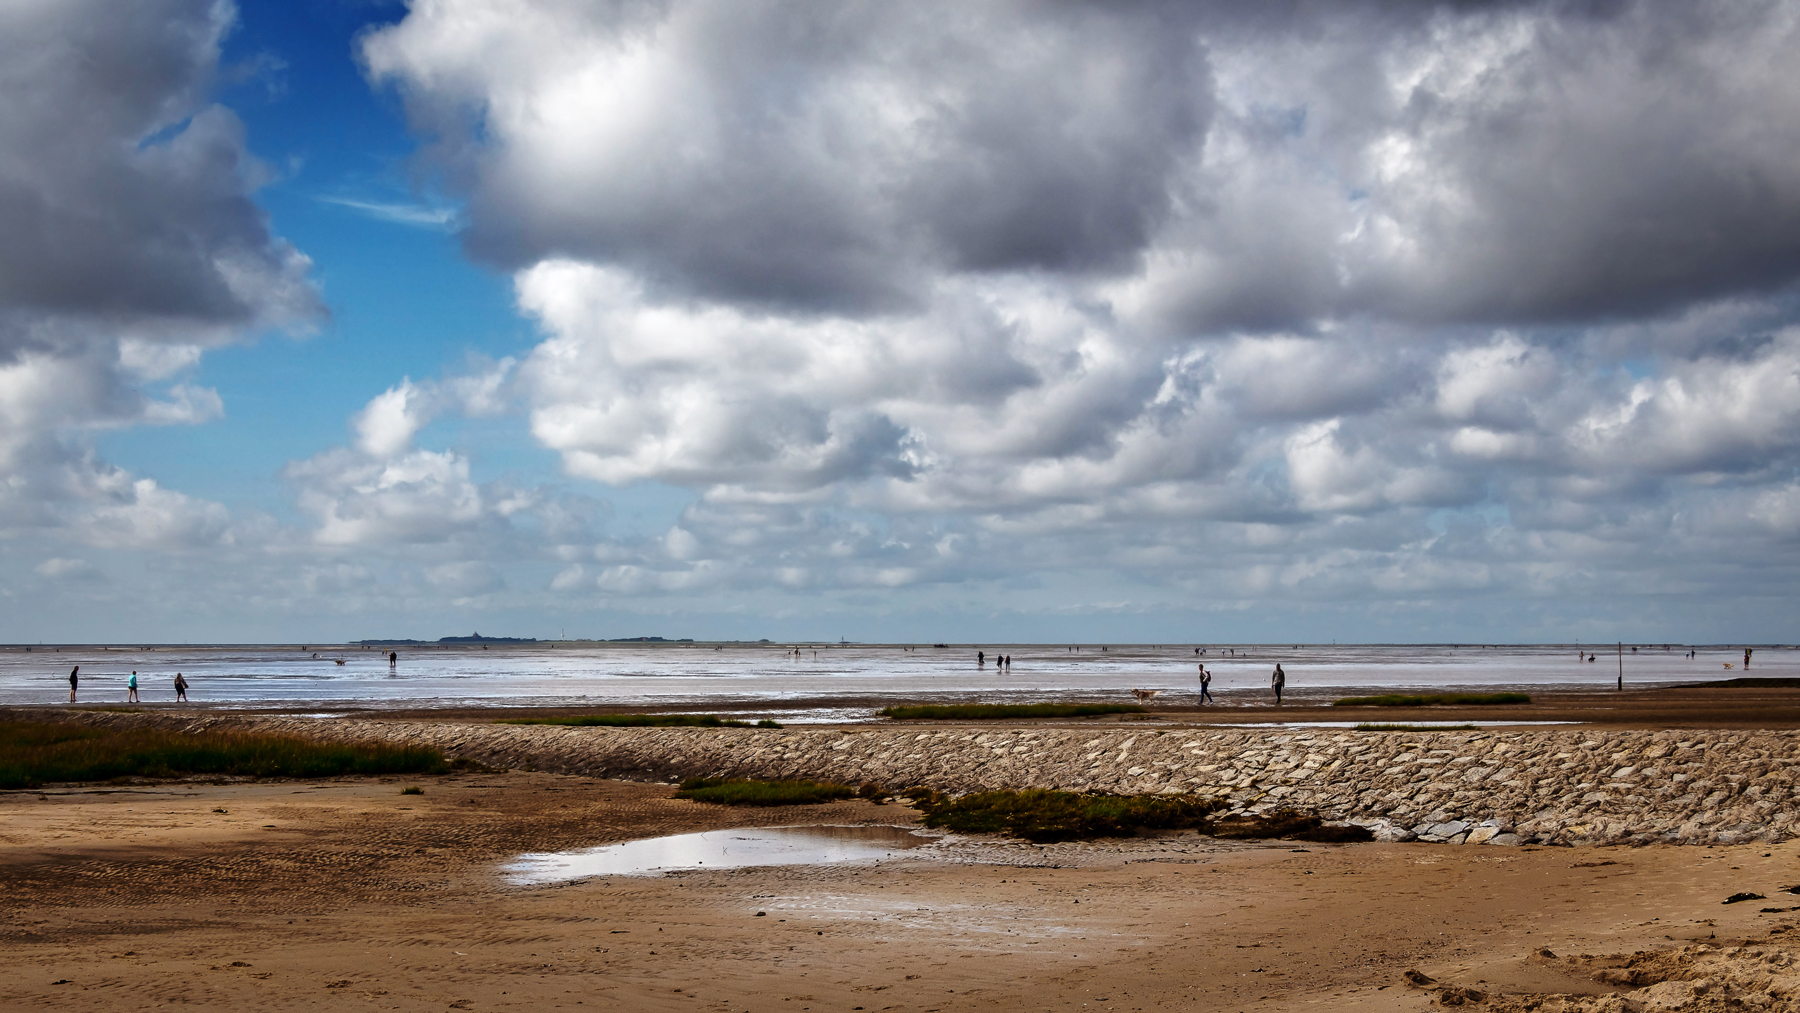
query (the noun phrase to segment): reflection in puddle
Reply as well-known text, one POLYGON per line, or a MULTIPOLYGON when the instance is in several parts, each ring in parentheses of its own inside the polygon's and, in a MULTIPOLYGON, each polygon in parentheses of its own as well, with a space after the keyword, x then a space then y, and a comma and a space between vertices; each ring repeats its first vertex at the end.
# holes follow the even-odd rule
POLYGON ((607 875, 658 875, 667 871, 764 866, 834 864, 875 861, 934 840, 896 826, 809 826, 725 830, 669 836, 566 852, 524 854, 500 869, 510 885, 533 885, 607 875))

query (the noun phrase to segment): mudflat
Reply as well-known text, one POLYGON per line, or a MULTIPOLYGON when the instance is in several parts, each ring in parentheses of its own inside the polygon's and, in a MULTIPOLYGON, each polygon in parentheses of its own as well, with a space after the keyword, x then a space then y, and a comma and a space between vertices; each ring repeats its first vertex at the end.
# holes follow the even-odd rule
MULTIPOLYGON (((1800 729, 1800 680, 1756 677, 1689 686, 1627 687, 1621 693, 1602 679, 1591 689, 1531 689, 1531 703, 1487 706, 1332 707, 1337 698, 1403 692, 1387 687, 1311 687, 1297 677, 1288 686, 1284 704, 1277 707, 1269 691, 1218 690, 1218 704, 1197 706, 1193 693, 1170 691, 1149 701, 1147 714, 1065 719, 1052 722, 1034 719, 980 723, 985 727, 1012 725, 1077 727, 1151 721, 1172 725, 1220 725, 1304 722, 1398 723, 1419 722, 1503 722, 1528 727, 1577 723, 1617 728, 1800 729)), ((484 707, 372 707, 323 702, 315 710, 373 720, 487 723, 503 719, 563 717, 591 713, 666 713, 686 711, 752 719, 768 712, 768 702, 712 702, 704 705, 668 706, 623 705, 598 701, 587 707, 529 707, 500 704, 484 707)), ((784 699, 782 709, 874 710, 896 702, 888 697, 839 696, 784 699)), ((1069 694, 1068 702, 1134 703, 1130 694, 1087 694, 1069 694)), ((940 726, 953 722, 875 720, 843 727, 907 725, 940 726)), ((243 715, 292 713, 289 707, 235 707, 226 713, 243 715)), ((0 708, 0 712, 17 717, 53 713, 57 708, 0 708)), ((141 709, 187 714, 207 709, 152 703, 141 709)))
POLYGON ((911 809, 859 801, 752 811, 674 800, 672 787, 525 772, 414 778, 101 786, 0 794, 0 934, 10 966, 0 985, 0 1008, 111 1010, 164 1006, 242 1009, 576 1009, 804 1011, 1263 1009, 1406 1010, 1483 993, 1487 1009, 1605 1009, 1599 996, 1649 984, 1625 955, 1655 951, 1705 979, 1686 1008, 1706 1008, 1759 968, 1764 1008, 1786 1008, 1765 970, 1794 958, 1784 943, 1800 901, 1780 889, 1800 882, 1800 843, 1727 847, 1503 848, 1410 844, 1228 843, 1187 835, 1047 846, 959 838, 880 863, 715 870, 523 887, 507 885, 498 867, 511 856, 709 829, 810 824, 915 825, 911 809), (1724 905, 1740 892, 1764 898, 1724 905))

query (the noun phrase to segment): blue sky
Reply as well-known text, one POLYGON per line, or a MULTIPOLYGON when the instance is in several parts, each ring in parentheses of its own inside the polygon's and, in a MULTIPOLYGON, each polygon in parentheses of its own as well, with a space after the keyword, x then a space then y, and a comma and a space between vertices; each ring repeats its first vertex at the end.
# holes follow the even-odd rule
POLYGON ((462 632, 905 640, 1786 641, 1800 547, 1800 133, 1788 5, 1628 3, 1597 12, 1526 2, 1471 10, 1354 4, 1318 10, 1224 3, 1155 8, 916 5, 695 4, 150 0, 119 17, 77 0, 0 14, 0 83, 26 96, 0 123, 0 373, 0 640, 324 640, 462 632))

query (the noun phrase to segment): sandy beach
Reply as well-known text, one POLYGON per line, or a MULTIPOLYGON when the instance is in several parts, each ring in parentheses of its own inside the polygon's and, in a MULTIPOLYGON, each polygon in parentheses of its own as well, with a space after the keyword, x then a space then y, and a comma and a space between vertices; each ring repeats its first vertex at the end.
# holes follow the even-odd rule
MULTIPOLYGON (((1800 909, 1800 841, 1729 846, 1529 847, 1219 841, 1189 834, 1043 846, 980 837, 941 840, 878 863, 694 871, 510 886, 500 868, 515 856, 688 832, 758 826, 917 825, 913 809, 856 801, 755 811, 674 800, 673 786, 519 770, 416 778, 66 786, 0 794, 0 930, 14 970, 0 986, 0 1008, 114 1010, 177 1006, 205 1008, 533 1009, 600 1005, 645 1010, 810 1011, 1269 1009, 1406 1010, 1462 1001, 1493 1010, 1792 1009, 1794 947, 1784 943, 1800 909)), ((1768 686, 1709 709, 1645 699, 1611 716, 1648 725, 1669 707, 1701 726, 1744 727, 1754 709, 1776 716, 1797 691, 1768 686)), ((1567 699, 1551 721, 1601 714, 1567 699)))
POLYGON ((1418 1009, 1436 994, 1406 985, 1407 970, 1494 994, 1607 994, 1622 988, 1592 979, 1614 954, 1763 939, 1795 918, 1759 910, 1781 902, 1720 904, 1729 894, 1790 886, 1800 848, 1481 849, 1406 845, 1228 844, 1187 836, 1040 847, 983 842, 878 865, 773 868, 597 879, 556 886, 505 887, 495 869, 510 855, 692 830, 801 823, 911 824, 910 810, 860 802, 748 812, 669 799, 669 787, 512 772, 429 779, 423 796, 402 795, 398 779, 77 789, 8 796, 5 802, 3 938, 14 969, 0 989, 3 1008, 119 1010, 171 1005, 210 1008, 525 1009, 595 1005, 654 1010, 1418 1009))

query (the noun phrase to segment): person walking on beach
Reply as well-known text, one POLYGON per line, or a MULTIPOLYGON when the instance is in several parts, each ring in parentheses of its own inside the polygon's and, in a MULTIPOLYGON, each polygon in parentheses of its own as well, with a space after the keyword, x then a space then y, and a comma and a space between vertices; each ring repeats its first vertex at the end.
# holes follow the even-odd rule
POLYGON ((179 671, 174 679, 173 683, 178 702, 185 702, 187 698, 186 694, 188 687, 188 683, 179 671))
POLYGON ((393 668, 397 666, 397 652, 390 651, 388 655, 388 660, 390 668, 393 668))
POLYGON ((1206 669, 1203 663, 1198 666, 1199 670, 1199 676, 1201 703, 1216 702, 1210 694, 1210 684, 1212 680, 1212 675, 1206 669))
POLYGON ((978 668, 985 667, 985 655, 984 651, 978 650, 977 654, 978 664, 978 668))
POLYGON ((1271 676, 1271 686, 1276 697, 1277 704, 1281 705, 1283 692, 1286 680, 1285 673, 1278 662, 1271 676))
POLYGON ((137 679, 137 673, 133 670, 128 680, 128 684, 127 688, 128 692, 127 702, 139 702, 139 693, 137 679))
POLYGON ((1753 652, 1753 648, 1745 647, 1743 657, 1743 669, 1748 670, 1751 665, 1751 657, 1753 652))
POLYGON ((73 703, 77 701, 78 679, 79 665, 73 667, 69 676, 70 693, 69 694, 69 702, 73 703))

